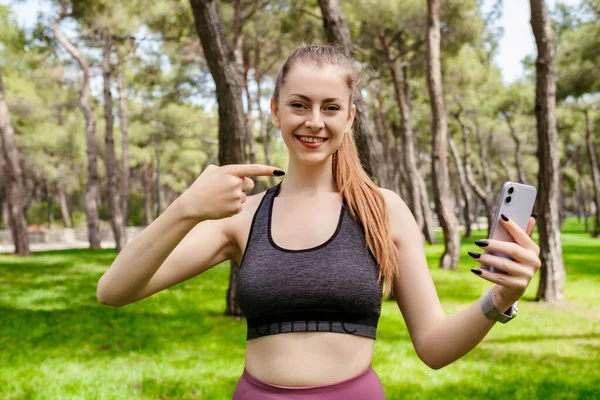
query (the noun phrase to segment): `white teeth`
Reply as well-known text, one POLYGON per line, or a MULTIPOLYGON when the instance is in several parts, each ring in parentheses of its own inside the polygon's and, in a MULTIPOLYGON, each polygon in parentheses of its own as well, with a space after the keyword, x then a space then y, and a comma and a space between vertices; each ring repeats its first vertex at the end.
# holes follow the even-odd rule
POLYGON ((299 139, 305 142, 313 143, 317 142, 321 142, 325 141, 325 138, 319 138, 305 137, 299 136, 299 139))

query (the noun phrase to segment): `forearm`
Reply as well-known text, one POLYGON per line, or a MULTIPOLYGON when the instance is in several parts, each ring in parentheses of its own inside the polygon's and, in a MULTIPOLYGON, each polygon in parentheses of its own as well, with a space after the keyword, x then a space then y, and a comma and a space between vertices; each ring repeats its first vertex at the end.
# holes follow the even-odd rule
POLYGON ((130 241, 120 252, 110 267, 98 282, 97 291, 97 299, 104 304, 118 306, 126 304, 139 292, 144 288, 169 255, 187 234, 201 221, 186 217, 181 210, 176 200, 153 222, 136 237, 130 241))
MULTIPOLYGON (((420 358, 429 366, 434 369, 439 369, 455 361, 463 356, 476 347, 496 323, 486 318, 481 308, 481 299, 479 299, 464 310, 448 316, 443 317, 426 332, 418 348, 422 349, 419 353, 420 358)), ((500 309, 507 309, 511 306, 498 300, 496 303, 500 309)))

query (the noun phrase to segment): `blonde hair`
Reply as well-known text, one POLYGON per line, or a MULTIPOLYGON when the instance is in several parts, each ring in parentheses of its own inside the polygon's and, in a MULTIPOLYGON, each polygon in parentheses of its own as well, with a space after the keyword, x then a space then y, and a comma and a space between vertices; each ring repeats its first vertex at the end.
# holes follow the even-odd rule
MULTIPOLYGON (((359 158, 357 149, 351 132, 346 132, 339 148, 333 155, 333 176, 339 192, 345 201, 351 214, 359 220, 364 228, 366 243, 378 264, 379 280, 384 282, 384 295, 391 294, 393 287, 393 283, 397 275, 396 248, 392 238, 385 201, 382 194, 363 169, 359 158)), ((353 58, 347 55, 343 47, 338 46, 310 44, 300 47, 290 54, 281 67, 276 80, 273 98, 278 103, 280 87, 284 84, 287 75, 294 64, 300 62, 316 62, 318 66, 327 65, 335 65, 347 70, 344 79, 350 91, 350 105, 353 100, 353 94, 358 82, 358 76, 353 67, 353 58)))

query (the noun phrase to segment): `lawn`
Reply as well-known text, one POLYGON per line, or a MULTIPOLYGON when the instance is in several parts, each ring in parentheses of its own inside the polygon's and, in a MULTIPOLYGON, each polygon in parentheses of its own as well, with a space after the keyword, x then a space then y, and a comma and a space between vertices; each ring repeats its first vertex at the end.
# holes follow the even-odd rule
MULTIPOLYGON (((69 250, 38 253, 26 258, 0 255, 0 399, 231 399, 234 386, 243 369, 246 321, 223 316, 229 269, 222 264, 193 279, 138 303, 117 309, 100 305, 95 298, 96 282, 116 256, 114 251, 69 250)), ((600 399, 600 240, 589 238, 575 220, 567 220, 562 238, 567 277, 564 302, 557 306, 533 301, 537 287, 537 276, 520 304, 519 316, 507 325, 497 324, 478 347, 460 360, 441 370, 432 371, 417 358, 396 303, 388 300, 383 304, 373 365, 381 379, 388 399, 498 399, 600 399)), ((457 312, 475 301, 489 285, 469 271, 476 264, 466 253, 477 248, 471 241, 484 236, 485 232, 475 232, 475 238, 463 242, 463 256, 457 271, 442 271, 437 268, 437 261, 442 251, 442 245, 427 246, 426 253, 442 304, 447 313, 457 312)))

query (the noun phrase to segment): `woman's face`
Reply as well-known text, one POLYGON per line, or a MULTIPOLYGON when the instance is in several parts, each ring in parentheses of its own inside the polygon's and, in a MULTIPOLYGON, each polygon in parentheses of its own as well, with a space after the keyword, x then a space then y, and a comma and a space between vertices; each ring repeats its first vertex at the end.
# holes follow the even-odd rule
POLYGON ((282 137, 290 153, 290 158, 306 164, 317 164, 327 160, 340 147, 344 134, 348 134, 355 115, 355 106, 349 104, 350 96, 350 90, 347 86, 344 79, 345 70, 341 67, 333 65, 326 65, 320 66, 312 62, 299 62, 292 66, 279 90, 279 102, 271 101, 271 114, 273 125, 281 130, 282 137))

